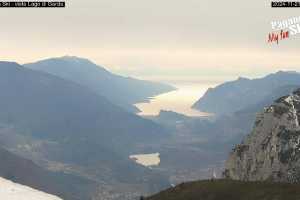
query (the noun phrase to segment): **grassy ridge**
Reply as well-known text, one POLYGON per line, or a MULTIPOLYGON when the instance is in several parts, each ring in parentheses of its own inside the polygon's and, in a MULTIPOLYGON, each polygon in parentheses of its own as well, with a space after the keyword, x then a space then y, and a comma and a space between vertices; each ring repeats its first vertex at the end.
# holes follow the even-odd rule
POLYGON ((275 183, 267 182, 247 182, 228 180, 216 180, 212 181, 208 180, 203 180, 205 181, 200 181, 185 183, 179 185, 173 188, 168 189, 150 197, 146 198, 146 200, 296 200, 300 199, 300 184, 275 183))

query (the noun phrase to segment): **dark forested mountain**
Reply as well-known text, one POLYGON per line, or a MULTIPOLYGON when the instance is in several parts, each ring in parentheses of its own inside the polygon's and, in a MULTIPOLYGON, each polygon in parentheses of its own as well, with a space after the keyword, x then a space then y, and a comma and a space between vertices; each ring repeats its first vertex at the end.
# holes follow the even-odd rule
POLYGON ((159 83, 135 79, 128 77, 124 77, 114 74, 86 59, 75 57, 66 56, 59 58, 53 58, 29 64, 23 65, 29 68, 46 72, 77 83, 87 87, 98 94, 104 96, 114 103, 121 106, 127 110, 132 111, 137 110, 131 105, 140 101, 145 101, 149 97, 175 89, 171 86, 159 83))
POLYGON ((163 176, 157 176, 145 168, 136 165, 127 158, 131 153, 136 151, 136 146, 154 140, 165 137, 165 130, 155 123, 124 111, 119 107, 111 103, 105 98, 76 83, 62 79, 47 73, 32 70, 11 62, 0 62, 0 125, 6 130, 14 130, 7 134, 3 134, 8 131, 0 132, 1 141, 2 145, 38 162, 44 166, 60 171, 64 171, 99 182, 103 181, 107 184, 113 184, 125 182, 129 185, 139 184, 141 188, 146 181, 146 185, 155 188, 167 183, 163 176))
POLYGON ((290 85, 299 86, 300 84, 300 74, 296 72, 286 72, 280 71, 274 74, 271 74, 262 78, 255 79, 239 78, 237 81, 227 82, 216 87, 208 90, 203 97, 198 100, 193 106, 193 108, 203 111, 216 113, 219 114, 233 113, 240 110, 244 109, 247 107, 260 103, 268 98, 270 98, 276 89, 286 86, 292 86, 290 85))

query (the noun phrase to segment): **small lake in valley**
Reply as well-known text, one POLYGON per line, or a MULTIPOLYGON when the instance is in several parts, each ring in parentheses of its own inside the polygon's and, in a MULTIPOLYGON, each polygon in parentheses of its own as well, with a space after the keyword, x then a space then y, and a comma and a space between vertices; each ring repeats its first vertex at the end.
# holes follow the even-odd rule
POLYGON ((152 154, 144 154, 130 155, 129 158, 134 161, 138 164, 142 165, 146 167, 157 166, 160 164, 160 153, 154 153, 152 154))

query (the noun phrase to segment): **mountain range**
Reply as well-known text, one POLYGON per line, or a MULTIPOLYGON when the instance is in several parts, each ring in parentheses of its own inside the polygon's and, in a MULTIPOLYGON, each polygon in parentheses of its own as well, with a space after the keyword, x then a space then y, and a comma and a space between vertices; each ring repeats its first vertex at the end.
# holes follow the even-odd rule
MULTIPOLYGON (((150 191, 168 185, 167 179, 146 168, 136 165, 127 156, 138 151, 137 147, 154 140, 166 137, 167 131, 159 125, 151 121, 130 113, 115 105, 105 98, 86 87, 74 82, 44 72, 32 70, 13 62, 0 62, 0 135, 0 139, 2 147, 34 162, 45 169, 52 171, 72 174, 88 181, 95 182, 99 185, 106 185, 113 186, 125 184, 127 188, 139 186, 143 191, 150 191)), ((97 195, 97 191, 90 192, 91 186, 86 190, 82 190, 83 195, 87 194, 83 191, 88 191, 92 195, 97 195)))
POLYGON ((271 104, 273 100, 277 98, 282 94, 275 90, 289 86, 300 86, 300 74, 296 72, 289 72, 279 71, 279 72, 265 76, 265 77, 256 79, 240 78, 237 80, 229 82, 226 82, 214 88, 208 89, 204 96, 199 99, 192 107, 201 111, 210 112, 218 114, 231 114, 244 109, 248 107, 254 106, 260 103, 267 103, 271 104))
POLYGON ((176 89, 169 85, 165 84, 142 80, 135 79, 133 78, 120 76, 112 73, 100 66, 87 59, 71 56, 63 56, 65 57, 54 58, 38 61, 34 63, 25 64, 24 66, 28 68, 45 72, 79 84, 86 87, 96 93, 107 98, 110 101, 115 104, 120 106, 125 109, 132 112, 138 112, 138 109, 132 105, 139 102, 146 101, 150 97, 176 89))
MULTIPOLYGON (((66 200, 94 200, 110 198, 117 200, 127 200, 136 198, 142 194, 147 195, 169 186, 171 177, 177 181, 196 176, 186 171, 199 169, 199 173, 206 173, 192 162, 196 162, 203 167, 210 167, 212 163, 222 162, 225 154, 249 132, 259 124, 255 119, 257 112, 272 104, 274 100, 282 96, 276 103, 280 107, 279 112, 284 116, 287 109, 291 111, 291 103, 284 101, 300 85, 300 75, 295 72, 279 72, 260 79, 248 79, 242 78, 236 81, 226 83, 209 90, 199 102, 204 102, 199 108, 205 105, 209 112, 218 111, 215 118, 192 118, 169 111, 161 111, 159 116, 147 119, 132 113, 137 111, 132 104, 140 101, 144 101, 153 95, 174 89, 167 85, 118 76, 85 59, 67 56, 39 61, 31 64, 20 65, 14 62, 0 62, 0 159, 6 162, 0 166, 0 176, 45 192, 56 195, 66 200), (156 151, 161 153, 162 163, 158 168, 153 169, 140 166, 129 159, 129 155, 156 151), (200 155, 204 158, 202 160, 195 157, 200 155), (185 160, 183 164, 180 160, 185 160)), ((294 137, 275 145, 288 145, 288 152, 298 152, 289 150, 296 145, 294 137)), ((294 107, 298 114, 298 96, 297 91, 292 98, 294 107)), ((291 120, 295 112, 288 111, 284 122, 291 120)), ((298 161, 283 151, 279 151, 288 160, 298 161)), ((243 169, 248 167, 237 165, 234 169, 243 169)), ((275 118, 281 118, 277 113, 275 118)), ((235 159, 232 163, 238 163, 235 159)))

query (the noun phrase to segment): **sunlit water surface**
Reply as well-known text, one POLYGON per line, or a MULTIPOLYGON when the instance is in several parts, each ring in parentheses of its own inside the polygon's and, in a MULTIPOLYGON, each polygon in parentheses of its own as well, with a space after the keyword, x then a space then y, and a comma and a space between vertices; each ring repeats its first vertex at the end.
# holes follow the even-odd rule
POLYGON ((128 157, 133 160, 138 164, 148 167, 152 166, 156 166, 160 164, 160 153, 155 153, 151 154, 144 154, 132 155, 128 157))
POLYGON ((213 87, 216 85, 214 84, 187 83, 189 84, 174 84, 177 90, 162 94, 154 97, 148 102, 135 104, 141 111, 138 115, 158 115, 161 110, 165 110, 172 111, 194 117, 199 116, 208 116, 209 114, 192 109, 191 107, 199 98, 203 96, 206 91, 209 87, 213 87))

